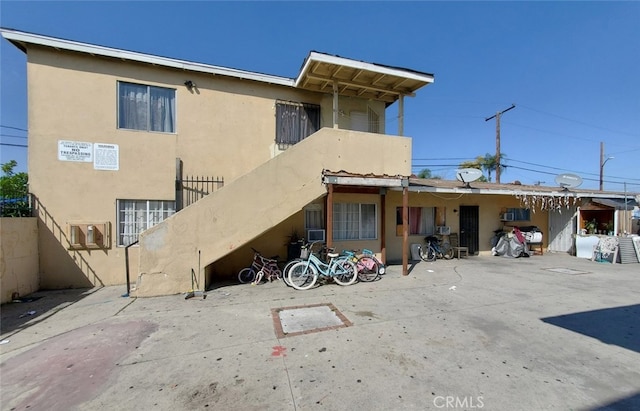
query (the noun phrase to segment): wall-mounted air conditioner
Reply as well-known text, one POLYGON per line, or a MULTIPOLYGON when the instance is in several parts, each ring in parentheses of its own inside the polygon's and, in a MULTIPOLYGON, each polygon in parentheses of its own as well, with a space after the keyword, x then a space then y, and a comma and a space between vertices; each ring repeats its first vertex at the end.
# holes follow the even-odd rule
POLYGON ((307 230, 307 241, 310 242, 321 241, 325 241, 325 230, 323 229, 311 229, 307 230))
POLYGON ((514 221, 514 213, 503 213, 501 217, 501 220, 504 221, 514 221))
POLYGON ((442 235, 450 235, 450 227, 448 226, 437 226, 437 234, 442 235))

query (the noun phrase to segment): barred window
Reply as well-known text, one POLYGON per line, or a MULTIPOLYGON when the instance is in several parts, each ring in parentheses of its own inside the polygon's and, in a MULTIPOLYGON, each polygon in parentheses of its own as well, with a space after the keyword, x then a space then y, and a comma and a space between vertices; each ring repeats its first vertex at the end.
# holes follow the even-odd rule
POLYGON ((296 103, 290 102, 276 102, 276 143, 279 145, 293 145, 319 130, 320 126, 320 106, 311 104, 296 103))

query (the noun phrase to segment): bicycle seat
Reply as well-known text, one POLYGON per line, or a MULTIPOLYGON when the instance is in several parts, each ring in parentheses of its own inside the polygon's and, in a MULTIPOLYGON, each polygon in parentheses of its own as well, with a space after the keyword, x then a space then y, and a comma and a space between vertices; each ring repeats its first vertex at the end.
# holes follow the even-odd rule
POLYGON ((337 253, 329 253, 326 255, 330 258, 335 258, 339 256, 339 254, 337 253))

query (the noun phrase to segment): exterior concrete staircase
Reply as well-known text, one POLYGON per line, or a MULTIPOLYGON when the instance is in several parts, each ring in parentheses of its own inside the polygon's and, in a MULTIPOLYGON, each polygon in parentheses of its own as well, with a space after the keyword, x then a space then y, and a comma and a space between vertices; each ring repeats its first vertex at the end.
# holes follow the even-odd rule
POLYGON ((141 297, 176 294, 189 291, 192 287, 191 272, 193 268, 214 262, 249 242, 302 209, 307 204, 326 194, 326 188, 322 182, 322 170, 338 171, 343 170, 354 174, 399 175, 409 175, 411 170, 411 138, 343 130, 324 128, 255 169, 141 234, 138 278, 134 295, 141 297))

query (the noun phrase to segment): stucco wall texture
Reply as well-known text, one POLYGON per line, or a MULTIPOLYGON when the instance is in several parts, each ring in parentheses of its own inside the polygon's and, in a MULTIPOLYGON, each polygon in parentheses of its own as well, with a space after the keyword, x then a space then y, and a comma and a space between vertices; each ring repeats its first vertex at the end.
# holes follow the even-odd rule
POLYGON ((25 217, 27 218, 0 218, 0 303, 10 302, 15 293, 22 296, 38 291, 39 287, 38 241, 37 218, 25 217))

